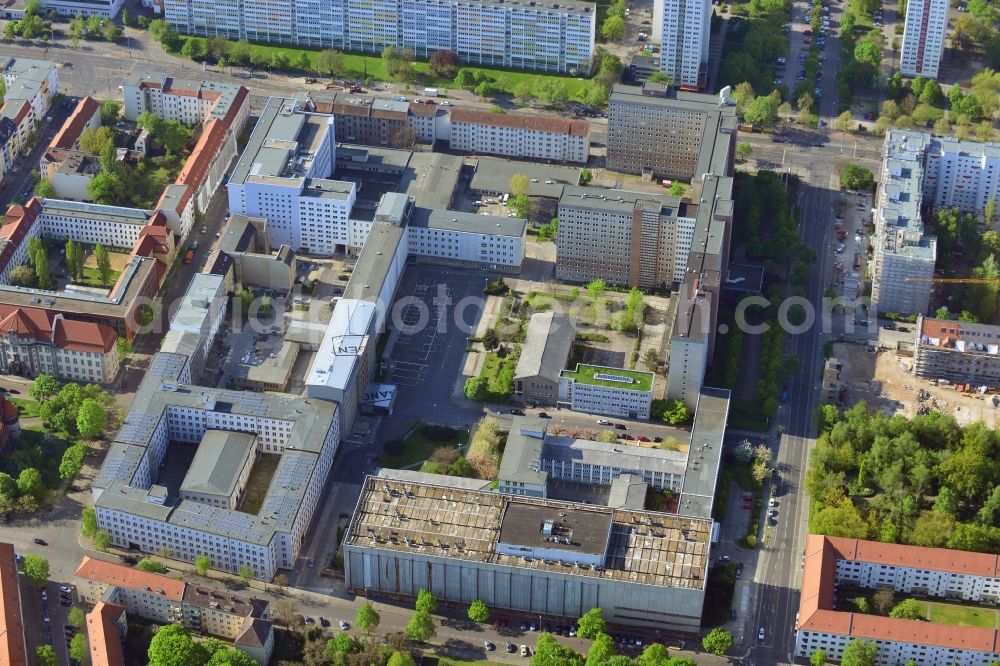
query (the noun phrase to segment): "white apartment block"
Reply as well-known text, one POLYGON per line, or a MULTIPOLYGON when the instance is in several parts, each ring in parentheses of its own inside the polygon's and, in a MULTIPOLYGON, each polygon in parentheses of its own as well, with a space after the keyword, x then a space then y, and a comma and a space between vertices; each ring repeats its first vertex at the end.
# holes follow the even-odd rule
POLYGON ((653 39, 661 42, 660 70, 673 78, 673 85, 699 89, 704 83, 703 71, 709 60, 710 33, 712 9, 711 0, 654 0, 653 39))
POLYGON ((102 244, 110 248, 130 249, 137 243, 142 230, 148 223, 152 214, 146 210, 52 199, 44 199, 35 226, 38 234, 45 238, 60 242, 72 239, 77 242, 89 245, 102 244))
POLYGON ((409 255, 421 261, 507 273, 517 273, 524 258, 526 227, 524 220, 451 211, 416 208, 409 219, 406 230, 409 255))
POLYGON ((868 640, 877 646, 876 666, 892 666, 913 660, 918 666, 937 666, 941 664, 988 666, 1000 656, 1000 632, 991 628, 950 625, 836 610, 837 588, 891 589, 902 595, 959 600, 992 608, 1000 597, 1000 572, 997 555, 891 544, 844 538, 809 535, 806 542, 800 610, 796 622, 795 657, 808 658, 816 649, 823 649, 828 661, 840 662, 847 643, 854 639, 868 640))
POLYGON ((187 384, 192 374, 187 356, 160 352, 154 358, 127 417, 92 488, 99 526, 110 534, 113 544, 152 553, 169 546, 174 558, 192 562, 203 552, 212 558, 214 568, 236 574, 242 565, 249 565, 259 579, 270 580, 280 568, 292 568, 299 553, 328 474, 341 435, 335 404, 283 394, 228 391, 187 384), (281 455, 271 484, 256 515, 190 500, 177 499, 175 490, 156 484, 171 442, 200 443, 207 431, 232 431, 256 435, 258 451, 281 455))
POLYGON ((563 370, 560 375, 559 390, 559 403, 575 411, 627 418, 649 420, 654 380, 654 373, 579 364, 572 370, 563 370))
POLYGON ((924 178, 924 156, 930 136, 926 134, 894 131, 887 132, 875 216, 874 253, 872 267, 872 301, 880 312, 924 313, 928 308, 937 250, 936 238, 925 235, 921 212, 924 178))
POLYGON ((224 0, 221 4, 204 0, 165 0, 164 16, 179 33, 318 47, 330 47, 357 52, 380 53, 385 47, 410 48, 418 58, 428 59, 436 50, 453 50, 468 64, 558 72, 590 72, 596 32, 596 11, 594 3, 566 0, 556 3, 531 0, 338 0, 331 3, 305 2, 280 2, 264 7, 245 0, 224 0))
MULTIPOLYGON (((214 118, 224 122, 228 129, 239 135, 249 117, 250 109, 249 92, 246 87, 206 80, 202 81, 176 79, 164 74, 150 75, 136 75, 123 85, 124 114, 127 119, 134 121, 142 113, 147 111, 166 120, 175 120, 190 126, 207 123, 214 118)), ((213 2, 212 11, 217 11, 213 2)))
POLYGON ((949 4, 948 0, 916 0, 907 4, 900 60, 900 70, 903 75, 911 77, 937 78, 947 33, 949 4))
POLYGON ((43 0, 42 5, 46 10, 54 11, 61 16, 67 16, 74 17, 79 14, 86 16, 94 15, 111 19, 117 15, 124 5, 125 0, 43 0))
POLYGON ((582 187, 565 187, 558 206, 559 233, 556 238, 557 256, 556 274, 561 279, 579 282, 602 278, 611 284, 644 288, 668 286, 683 279, 694 233, 695 218, 687 214, 688 205, 676 197, 614 190, 598 190, 582 187))
POLYGON ((952 137, 928 137, 924 160, 923 197, 924 203, 933 203, 934 208, 957 208, 964 212, 981 214, 990 199, 997 200, 1000 183, 1000 145, 993 143, 978 143, 970 141, 961 141, 952 137))
POLYGON ((587 164, 590 149, 589 124, 586 120, 573 120, 537 115, 515 114, 499 114, 483 111, 452 109, 450 115, 450 148, 474 153, 587 164))
POLYGON ((16 159, 24 149, 28 138, 43 120, 53 98, 57 92, 58 76, 55 63, 48 61, 19 58, 0 57, 0 68, 5 86, 5 92, 0 104, 0 179, 12 170, 16 159))

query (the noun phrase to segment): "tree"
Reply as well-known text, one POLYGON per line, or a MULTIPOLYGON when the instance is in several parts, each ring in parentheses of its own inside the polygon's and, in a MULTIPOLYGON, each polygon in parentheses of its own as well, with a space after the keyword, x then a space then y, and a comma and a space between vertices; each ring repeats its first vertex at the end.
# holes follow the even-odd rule
POLYGON ((617 16, 612 16, 605 20, 601 28, 601 34, 604 39, 608 41, 617 42, 621 41, 624 37, 625 33, 625 27, 624 20, 617 16))
POLYGON ((415 662, 412 656, 407 653, 399 651, 395 651, 388 660, 386 666, 415 666, 415 662))
POLYGON ((151 37, 165 46, 170 48, 176 45, 178 37, 169 23, 162 19, 155 19, 149 23, 149 32, 151 37))
POLYGON ((94 248, 94 255, 100 280, 103 285, 109 285, 112 271, 108 251, 104 245, 97 243, 94 248))
POLYGON ((204 649, 192 639, 187 629, 177 623, 160 627, 153 637, 147 652, 148 666, 186 666, 204 664, 207 660, 204 649))
POLYGON ((825 506, 813 514, 810 519, 810 530, 814 533, 835 536, 866 539, 869 535, 869 525, 850 498, 845 497, 836 505, 825 506))
POLYGON ((882 47, 873 39, 867 38, 857 43, 854 50, 854 59, 860 63, 868 63, 877 68, 881 64, 882 56, 882 47))
POLYGON ((314 65, 319 72, 327 73, 329 76, 333 77, 343 70, 344 54, 334 49, 324 49, 317 54, 314 61, 314 65))
POLYGON ((328 661, 335 664, 337 659, 336 655, 341 655, 355 653, 361 651, 362 645, 360 641, 351 634, 347 632, 340 632, 327 642, 325 653, 328 661))
POLYGON ((840 132, 849 132, 853 130, 855 120, 853 115, 850 110, 845 110, 835 119, 834 124, 835 129, 840 132))
POLYGON ((101 171, 94 176, 86 186, 87 192, 91 199, 96 203, 104 205, 118 205, 124 200, 125 190, 122 181, 114 175, 105 171, 101 171))
POLYGON ((111 539, 110 535, 107 531, 101 530, 96 533, 93 538, 94 547, 99 551, 106 552, 111 543, 111 539))
POLYGON ((583 666, 584 661, 573 649, 556 641, 550 632, 541 632, 538 637, 535 644, 534 654, 531 659, 530 666, 583 666))
POLYGON ((372 633, 380 624, 380 617, 378 613, 370 602, 365 602, 356 612, 354 624, 368 634, 372 633))
POLYGON ((816 649, 810 656, 810 666, 823 666, 826 662, 826 657, 825 652, 821 649, 816 649))
POLYGON ((894 604, 894 594, 892 590, 888 588, 882 588, 874 593, 872 597, 872 604, 878 614, 887 615, 893 606, 894 604))
POLYGON ((924 619, 924 614, 922 605, 916 599, 910 598, 899 602, 889 613, 890 617, 915 620, 919 620, 924 619))
POLYGON ((252 567, 248 563, 244 563, 240 565, 238 570, 238 574, 241 580, 245 585, 249 585, 250 580, 251 580, 255 577, 255 573, 252 567))
POLYGON ((850 163, 845 166, 841 174, 841 184, 848 189, 866 191, 871 190, 874 186, 874 174, 869 170, 856 164, 850 163))
POLYGON ((81 521, 82 525, 81 530, 82 534, 87 537, 92 537, 98 531, 98 525, 95 508, 89 507, 85 507, 81 513, 81 521))
MULTIPOLYGON (((104 24, 103 31, 105 41, 112 43, 118 42, 122 36, 122 31, 113 21, 109 20, 104 24)), ((203 46, 203 41, 199 39, 192 39, 188 42, 197 42, 203 46)))
POLYGON ((36 279, 35 276, 35 272, 29 265, 22 265, 12 270, 9 277, 9 280, 12 285, 20 287, 30 287, 34 285, 36 279))
POLYGON ((588 293, 593 301, 597 301, 601 299, 607 289, 607 284, 604 279, 598 278, 585 285, 588 293))
POLYGON ((83 633, 77 633, 71 640, 68 647, 68 654, 70 658, 76 660, 79 664, 88 658, 89 654, 89 649, 86 638, 83 633))
POLYGON ((114 136, 113 131, 109 126, 103 125, 95 131, 89 128, 84 131, 80 138, 80 147, 83 151, 93 155, 98 155, 106 144, 110 143, 114 144, 114 136))
POLYGON ((647 81, 653 83, 661 83, 668 87, 672 87, 673 79, 668 73, 660 71, 656 71, 646 78, 647 81))
POLYGON ((290 628, 294 628, 303 624, 303 619, 296 604, 292 601, 288 599, 279 599, 271 605, 272 611, 271 610, 272 617, 278 624, 290 628))
POLYGON ((58 666, 58 659, 51 645, 39 645, 35 651, 35 662, 36 666, 58 666))
POLYGON ((936 105, 941 102, 944 98, 942 90, 939 84, 936 80, 932 79, 926 82, 919 96, 919 101, 932 105, 936 105))
POLYGON ((482 338, 483 347, 488 351, 493 351, 499 346, 500 342, 499 336, 495 328, 491 327, 487 329, 482 338))
POLYGON ((96 400, 88 399, 82 402, 79 409, 76 425, 78 430, 83 437, 93 439, 103 431, 107 422, 107 411, 96 400))
POLYGON ((79 629, 83 629, 86 622, 86 617, 82 609, 73 606, 68 615, 68 623, 79 629))
POLYGON ((744 113, 747 107, 756 97, 753 87, 749 82, 745 81, 736 85, 732 92, 732 97, 736 104, 738 113, 744 113))
POLYGON ((743 117, 748 123, 765 128, 773 127, 777 119, 777 112, 780 101, 774 97, 769 95, 755 98, 747 107, 743 117))
POLYGON ((739 161, 744 161, 750 156, 752 152, 752 148, 749 142, 740 142, 736 148, 736 156, 739 161))
POLYGON ((49 269, 48 254, 43 252, 38 255, 34 264, 36 278, 40 289, 51 289, 53 285, 53 281, 49 269))
POLYGON ((877 647, 873 642, 862 639, 853 639, 845 646, 841 662, 841 666, 873 666, 877 655, 877 647))
POLYGON ((39 180, 34 189, 34 196, 42 198, 54 198, 56 193, 54 187, 49 179, 43 179, 39 180))
POLYGON ((189 58, 193 60, 204 57, 206 55, 207 47, 206 43, 202 40, 194 37, 188 37, 181 49, 181 55, 189 58))
POLYGON ((37 500, 40 500, 44 494, 45 490, 41 474, 37 468, 30 467, 22 469, 17 478, 17 487, 21 495, 29 495, 33 497, 37 500))
POLYGON ((509 185, 510 189, 510 193, 513 197, 530 194, 530 178, 525 174, 518 173, 511 176, 509 185))
POLYGON ((415 603, 415 610, 419 612, 425 612, 429 614, 436 612, 437 608, 437 602, 436 598, 432 593, 422 587, 418 592, 418 593, 415 603))
POLYGON ((212 654, 206 665, 207 666, 258 666, 257 661, 247 653, 234 648, 225 648, 217 651, 212 654))
POLYGON ((530 199, 527 195, 523 194, 509 198, 508 203, 508 208, 518 217, 524 219, 530 217, 532 206, 530 199))
POLYGON ((49 576, 49 563, 47 559, 37 554, 28 554, 23 557, 22 566, 22 570, 29 583, 36 587, 40 587, 47 583, 49 576))
POLYGON ((954 518, 946 513, 928 510, 920 512, 907 539, 910 544, 919 546, 940 548, 944 547, 950 535, 954 525, 954 518))
POLYGON ((23 11, 23 17, 40 16, 42 12, 42 5, 41 0, 28 0, 23 11))
POLYGON ((636 658, 636 666, 666 666, 665 662, 669 659, 669 653, 666 647, 659 643, 653 643, 645 647, 641 654, 636 658))
POLYGON ((730 632, 720 628, 715 628, 702 639, 702 645, 706 651, 718 656, 726 655, 731 649, 733 645, 733 638, 730 632))
POLYGON ((458 54, 451 50, 443 49, 434 52, 431 57, 428 64, 432 72, 441 78, 452 79, 456 76, 460 65, 460 60, 458 54))
POLYGON ((167 567, 161 562, 152 557, 145 557, 138 562, 135 566, 136 569, 152 573, 165 574, 167 571, 167 567))
POLYGON ((485 602, 478 600, 473 601, 468 610, 467 615, 470 620, 478 624, 486 624, 489 620, 489 610, 485 602))
POLYGON ((587 655, 586 666, 598 666, 617 653, 616 652, 613 638, 606 633, 597 633, 594 639, 590 649, 587 655))
POLYGON ((205 553, 202 553, 196 558, 195 563, 196 571, 198 575, 205 576, 208 570, 213 566, 213 562, 210 556, 205 553))
POLYGON ((436 635, 436 628, 430 612, 422 611, 417 610, 405 627, 404 631, 411 640, 418 642, 423 642, 436 635))
POLYGON ((662 414, 663 420, 672 425, 685 423, 691 420, 692 416, 691 412, 681 400, 669 400, 662 414))
POLYGON ((607 623, 603 617, 603 612, 601 608, 592 608, 579 618, 577 634, 582 638, 594 639, 599 634, 606 632, 607 623))

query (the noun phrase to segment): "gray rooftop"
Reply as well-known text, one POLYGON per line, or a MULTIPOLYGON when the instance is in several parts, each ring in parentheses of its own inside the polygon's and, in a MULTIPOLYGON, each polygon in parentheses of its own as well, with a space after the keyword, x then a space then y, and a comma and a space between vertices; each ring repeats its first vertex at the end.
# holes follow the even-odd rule
POLYGON ((615 189, 602 189, 574 186, 566 186, 563 190, 559 203, 560 207, 567 206, 572 207, 577 206, 619 213, 631 213, 636 209, 652 211, 664 216, 674 216, 679 214, 681 207, 680 197, 666 195, 634 192, 615 189))
POLYGON ((131 208, 55 199, 42 199, 42 215, 50 215, 65 216, 80 219, 103 221, 122 224, 132 224, 144 227, 152 216, 152 212, 144 209, 131 208))
POLYGON ((577 508, 563 507, 557 512, 544 504, 521 502, 514 499, 509 501, 503 514, 498 540, 502 544, 535 548, 549 548, 602 556, 607 552, 612 516, 610 511, 594 511, 581 505, 577 508), (542 526, 550 520, 559 536, 567 538, 569 542, 553 546, 547 539, 542 526))
POLYGON ((696 409, 683 485, 679 500, 678 513, 705 518, 711 518, 715 491, 723 449, 723 441, 728 414, 730 395, 729 390, 702 387, 696 409))
POLYGON ((517 174, 527 175, 529 179, 529 195, 557 199, 562 196, 563 187, 567 185, 575 186, 579 184, 581 168, 533 163, 489 157, 480 157, 477 161, 476 169, 469 188, 475 191, 509 193, 511 177, 517 174))
POLYGON ((171 329, 181 329, 192 332, 197 331, 203 332, 204 322, 214 309, 221 313, 225 309, 227 296, 225 292, 224 277, 217 275, 198 273, 193 276, 177 310, 171 320, 171 329))
POLYGON ((527 222, 522 219, 503 216, 489 216, 466 212, 421 208, 414 209, 408 225, 413 227, 445 230, 458 232, 519 238, 523 237, 526 231, 527 222))
POLYGON ((594 465, 604 467, 615 467, 624 470, 657 472, 679 476, 684 475, 688 457, 686 453, 663 450, 644 446, 611 444, 567 437, 546 436, 542 449, 542 457, 546 460, 594 465))
POLYGON ((501 461, 498 478, 504 481, 530 484, 545 487, 549 473, 540 470, 541 455, 547 420, 536 417, 524 417, 514 416, 501 461))
POLYGON ((645 502, 648 485, 639 474, 621 474, 612 481, 607 503, 610 508, 620 509, 641 510, 645 508, 645 502))
POLYGON ((921 214, 921 206, 923 202, 924 157, 933 140, 929 134, 909 131, 891 130, 886 134, 882 174, 883 182, 879 190, 878 202, 879 218, 884 224, 877 226, 878 236, 875 240, 886 254, 894 254, 929 261, 936 261, 936 237, 924 235, 924 226, 921 214))
POLYGON ((441 485, 467 490, 490 492, 492 488, 492 480, 449 476, 413 470, 402 470, 383 468, 379 468, 376 476, 380 479, 409 483, 441 485))
MULTIPOLYGON (((231 183, 243 183, 252 178, 262 179, 277 178, 296 180, 305 176, 317 145, 332 127, 329 123, 333 117, 301 113, 294 110, 295 104, 289 99, 272 97, 268 101, 231 176, 231 183)), ((323 178, 330 174, 315 174, 323 178)))
POLYGON ((229 497, 234 494, 241 473, 250 458, 254 455, 256 435, 248 433, 213 430, 206 430, 198 447, 188 472, 181 485, 181 492, 218 495, 229 497))
POLYGON ((416 206, 435 209, 446 209, 451 207, 452 199, 459 182, 463 161, 461 157, 440 153, 432 153, 420 151, 411 153, 401 180, 398 191, 414 199, 416 206))
MULTIPOLYGON (((404 237, 405 229, 389 222, 380 221, 373 223, 350 279, 344 290, 343 298, 377 302, 380 297, 381 291, 404 237)), ((391 304, 385 303, 381 306, 388 309, 391 304)))
POLYGON ((553 312, 534 313, 529 320, 525 339, 515 372, 515 378, 542 377, 550 381, 558 383, 560 374, 565 367, 575 339, 576 331, 575 321, 571 318, 557 315, 553 312))

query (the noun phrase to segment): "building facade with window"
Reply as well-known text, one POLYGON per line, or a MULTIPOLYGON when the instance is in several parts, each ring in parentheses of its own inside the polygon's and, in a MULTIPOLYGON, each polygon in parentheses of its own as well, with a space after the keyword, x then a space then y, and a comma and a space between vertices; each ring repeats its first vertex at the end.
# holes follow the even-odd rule
POLYGON ((920 76, 936 80, 944 48, 948 25, 948 13, 950 5, 947 0, 917 0, 911 4, 907 3, 900 59, 900 70, 903 75, 909 77, 920 76))
POLYGON ((709 57, 712 4, 709 0, 658 0, 654 3, 653 40, 661 43, 659 70, 671 76, 674 85, 700 90, 705 87, 709 57))
POLYGON ((475 153, 500 155, 517 158, 526 158, 587 164, 590 149, 589 124, 586 120, 576 120, 524 114, 500 114, 483 111, 455 108, 450 111, 450 132, 449 145, 451 149, 475 153))
POLYGON ((564 370, 560 373, 559 392, 559 403, 567 406, 576 411, 635 419, 649 420, 653 393, 654 373, 615 368, 578 364, 575 368, 564 370))

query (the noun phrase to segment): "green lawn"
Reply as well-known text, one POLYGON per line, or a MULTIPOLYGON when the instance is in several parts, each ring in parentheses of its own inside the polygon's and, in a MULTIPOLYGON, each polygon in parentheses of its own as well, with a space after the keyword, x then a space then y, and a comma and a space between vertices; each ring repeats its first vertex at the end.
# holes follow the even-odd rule
POLYGON ((23 417, 39 417, 39 408, 40 406, 38 402, 29 398, 11 398, 11 402, 18 408, 19 415, 23 417))
MULTIPOLYGON (((481 72, 496 81, 499 88, 504 92, 512 94, 518 84, 526 81, 532 83, 537 90, 537 83, 552 79, 564 82, 570 100, 583 101, 587 95, 596 85, 592 80, 558 75, 542 75, 534 72, 478 67, 468 67, 475 72, 481 72)), ((308 75, 317 74, 312 63, 319 49, 312 49, 260 44, 251 44, 250 53, 258 52, 265 63, 264 68, 274 61, 275 56, 285 61, 279 69, 304 72, 301 61, 304 54, 309 61, 308 75)), ((393 77, 386 74, 384 62, 380 56, 346 53, 343 62, 343 71, 337 73, 339 77, 363 80, 394 81, 393 77)), ((437 87, 446 92, 448 88, 455 88, 454 81, 433 75, 426 62, 416 62, 413 67, 420 80, 412 83, 415 88, 426 86, 437 87)), ((192 37, 181 36, 177 41, 175 54, 179 54, 185 42, 192 37)))
POLYGON ((455 436, 447 440, 435 440, 426 436, 423 429, 419 428, 414 433, 404 440, 404 448, 402 453, 397 455, 383 454, 380 463, 383 467, 394 469, 401 469, 428 459, 436 448, 444 446, 462 447, 467 443, 469 434, 467 430, 460 430, 456 432, 455 436))
POLYGON ((74 282, 76 284, 93 287, 107 287, 109 288, 115 284, 121 272, 112 269, 110 273, 109 280, 106 284, 101 281, 99 273, 97 269, 93 267, 84 267, 83 272, 83 279, 74 282))
POLYGON ((652 373, 624 369, 612 368, 590 365, 578 364, 575 371, 563 370, 561 376, 573 379, 577 382, 583 384, 641 391, 647 391, 651 389, 653 377, 652 373), (604 375, 622 377, 625 381, 618 381, 595 377, 595 375, 604 375))
POLYGON ((929 613, 929 620, 935 623, 965 626, 983 627, 993 629, 998 627, 998 614, 997 610, 983 607, 959 605, 955 604, 926 601, 929 613))

